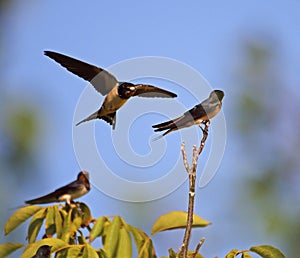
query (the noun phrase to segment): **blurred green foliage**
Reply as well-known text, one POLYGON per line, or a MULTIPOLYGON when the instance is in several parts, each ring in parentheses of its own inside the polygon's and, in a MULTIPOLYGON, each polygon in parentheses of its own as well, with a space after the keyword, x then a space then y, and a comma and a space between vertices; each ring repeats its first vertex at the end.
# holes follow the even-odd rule
MULTIPOLYGON (((299 165, 298 159, 299 149, 293 144, 287 147, 287 137, 290 142, 298 143, 299 133, 299 122, 291 123, 297 117, 293 117, 294 111, 300 108, 288 84, 285 85, 286 78, 280 72, 280 60, 278 50, 274 41, 258 38, 254 41, 250 40, 242 45, 241 66, 237 67, 237 84, 240 88, 240 96, 236 109, 236 134, 239 139, 243 163, 237 166, 244 168, 245 175, 244 184, 247 190, 244 194, 243 203, 251 203, 250 219, 260 221, 264 227, 263 231, 269 234, 274 239, 285 245, 288 257, 298 257, 300 250, 299 242, 300 236, 300 218, 299 196, 295 190, 299 181, 295 180, 299 165)), ((243 173, 242 170, 235 173, 243 173)))
MULTIPOLYGON (((10 86, 14 86, 11 81, 6 79, 6 75, 8 67, 7 59, 11 54, 6 43, 8 38, 7 22, 9 22, 7 18, 10 18, 11 10, 15 7, 16 1, 0 0, 0 86, 0 168, 1 178, 5 178, 5 180, 0 180, 0 206, 5 208, 0 210, 0 218, 3 223, 7 217, 8 209, 12 207, 12 203, 18 202, 15 197, 24 191, 24 182, 34 173, 37 159, 36 154, 40 132, 41 120, 39 116, 40 109, 36 107, 30 95, 25 96, 13 90, 10 90, 10 86)), ((17 241, 24 237, 19 234, 13 234, 5 239, 17 241)), ((20 79, 20 86, 25 87, 28 82, 20 79)), ((15 246, 10 247, 15 249, 15 246)))
POLYGON ((4 115, 4 119, 2 126, 3 134, 6 140, 6 150, 4 154, 9 165, 15 168, 26 165, 27 162, 31 160, 32 153, 37 142, 37 137, 39 134, 39 123, 36 112, 33 108, 28 106, 24 103, 13 107, 10 107, 4 115))

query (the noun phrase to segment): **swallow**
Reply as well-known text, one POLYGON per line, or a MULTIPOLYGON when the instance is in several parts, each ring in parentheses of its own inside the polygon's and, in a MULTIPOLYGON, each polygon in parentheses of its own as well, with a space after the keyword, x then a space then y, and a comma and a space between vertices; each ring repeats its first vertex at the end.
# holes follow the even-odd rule
POLYGON ((85 171, 81 171, 78 175, 76 180, 58 189, 51 193, 38 198, 26 201, 25 202, 25 203, 30 205, 39 204, 44 204, 56 202, 66 202, 69 206, 73 200, 78 198, 84 195, 90 191, 91 187, 89 181, 89 173, 85 171))
POLYGON ((50 255, 52 246, 44 245, 43 245, 39 247, 35 255, 31 257, 34 258, 50 258, 50 255))
POLYGON ((75 125, 78 125, 84 122, 94 119, 102 119, 111 125, 113 129, 115 129, 116 121, 116 112, 127 102, 129 98, 134 96, 143 97, 149 97, 174 98, 178 96, 175 93, 162 89, 152 85, 144 84, 135 84, 128 82, 119 82, 115 76, 103 69, 62 54, 50 51, 44 51, 44 54, 58 63, 69 71, 82 78, 90 82, 97 91, 104 96, 106 96, 99 110, 89 116, 75 125))
POLYGON ((215 90, 210 93, 209 97, 185 113, 181 116, 172 120, 162 123, 151 126, 156 129, 154 131, 156 132, 168 130, 161 135, 162 137, 174 131, 187 127, 194 125, 200 124, 216 116, 221 109, 222 105, 222 100, 224 96, 224 92, 220 90, 215 90))

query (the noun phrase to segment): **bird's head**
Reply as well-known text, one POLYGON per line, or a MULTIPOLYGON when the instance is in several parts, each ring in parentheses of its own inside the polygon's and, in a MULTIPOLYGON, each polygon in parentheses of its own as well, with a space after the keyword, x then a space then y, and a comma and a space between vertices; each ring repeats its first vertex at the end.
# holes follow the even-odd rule
POLYGON ((120 84, 118 88, 118 93, 121 98, 127 99, 134 95, 136 91, 135 85, 131 83, 125 82, 124 82, 120 84))
POLYGON ((224 96, 224 92, 220 90, 215 90, 211 92, 209 97, 214 99, 218 98, 217 99, 221 102, 224 96))
POLYGON ((83 182, 87 182, 88 184, 89 180, 89 173, 86 171, 82 171, 78 174, 77 179, 77 180, 83 182))

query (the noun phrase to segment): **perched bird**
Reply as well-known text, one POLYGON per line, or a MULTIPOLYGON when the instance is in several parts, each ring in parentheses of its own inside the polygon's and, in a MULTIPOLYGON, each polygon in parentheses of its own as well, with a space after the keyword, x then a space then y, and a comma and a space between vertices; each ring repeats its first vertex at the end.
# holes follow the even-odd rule
POLYGON ((38 198, 26 201, 24 203, 32 205, 37 204, 43 204, 55 202, 65 202, 70 205, 71 201, 80 197, 84 195, 90 191, 89 174, 89 173, 85 171, 81 171, 78 175, 76 180, 67 185, 64 186, 58 189, 51 193, 38 198))
POLYGON ((50 255, 52 246, 44 245, 43 245, 39 247, 35 255, 31 257, 34 258, 50 258, 50 255))
POLYGON ((168 130, 160 136, 164 136, 171 132, 175 131, 182 128, 189 127, 193 125, 199 124, 212 118, 217 115, 220 110, 222 106, 222 100, 224 96, 224 92, 220 90, 215 90, 210 93, 209 97, 202 102, 183 114, 182 116, 166 122, 154 125, 151 127, 155 128, 155 132, 168 130))
POLYGON ((113 129, 115 128, 116 120, 116 111, 124 105, 129 98, 134 96, 145 97, 153 97, 172 98, 177 97, 177 95, 169 91, 151 85, 143 84, 133 84, 129 82, 119 82, 114 75, 103 69, 81 61, 56 52, 48 51, 44 51, 44 54, 57 62, 69 71, 82 78, 90 82, 99 93, 106 96, 99 110, 89 116, 83 120, 76 124, 77 125, 96 118, 102 119, 112 125, 113 129))

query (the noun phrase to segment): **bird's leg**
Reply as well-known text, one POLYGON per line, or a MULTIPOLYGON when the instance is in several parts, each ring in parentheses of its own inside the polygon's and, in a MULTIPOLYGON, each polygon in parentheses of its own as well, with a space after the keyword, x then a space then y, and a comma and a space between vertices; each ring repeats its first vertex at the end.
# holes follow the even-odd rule
POLYGON ((199 126, 203 133, 203 134, 207 134, 208 132, 205 128, 207 127, 204 128, 201 126, 203 123, 204 127, 207 123, 209 125, 210 124, 210 120, 206 120, 202 121, 202 122, 199 126))
POLYGON ((73 207, 77 208, 77 203, 72 200, 68 202, 66 202, 66 207, 70 209, 67 210, 71 209, 75 208, 73 207))

